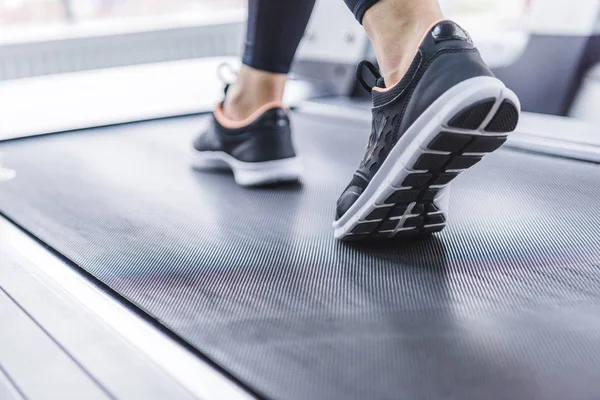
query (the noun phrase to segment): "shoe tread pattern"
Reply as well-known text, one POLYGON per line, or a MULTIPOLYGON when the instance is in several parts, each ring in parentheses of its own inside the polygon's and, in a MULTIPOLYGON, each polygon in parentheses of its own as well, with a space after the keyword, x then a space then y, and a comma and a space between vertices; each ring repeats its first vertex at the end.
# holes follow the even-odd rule
POLYGON ((443 129, 427 144, 426 148, 409 169, 413 171, 406 176, 400 188, 387 197, 382 204, 377 206, 365 219, 358 222, 344 240, 352 241, 427 235, 443 230, 446 223, 446 216, 437 207, 433 201, 440 190, 465 170, 479 162, 485 154, 495 151, 507 140, 508 133, 515 129, 519 118, 517 107, 507 99, 503 101, 485 127, 485 134, 481 134, 482 126, 488 118, 494 107, 495 99, 487 99, 471 105, 457 113, 448 123, 448 127, 443 129))

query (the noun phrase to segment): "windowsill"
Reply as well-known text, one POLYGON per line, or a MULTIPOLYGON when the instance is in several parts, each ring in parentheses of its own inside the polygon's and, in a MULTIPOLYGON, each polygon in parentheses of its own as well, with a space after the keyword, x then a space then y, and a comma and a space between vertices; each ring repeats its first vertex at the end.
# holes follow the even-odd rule
MULTIPOLYGON (((154 119, 210 112, 223 96, 223 84, 217 77, 217 68, 226 61, 235 67, 239 65, 238 57, 215 57, 157 63, 43 76, 0 82, 0 141, 5 139, 154 119)), ((310 85, 300 81, 291 81, 286 90, 285 101, 290 107, 309 97, 313 90, 310 85)))
POLYGON ((191 27, 214 25, 244 21, 246 17, 246 10, 233 10, 219 11, 212 10, 204 12, 182 13, 177 14, 139 17, 115 18, 97 21, 88 21, 71 24, 59 24, 36 26, 3 27, 0 37, 0 46, 5 45, 21 44, 75 39, 79 38, 108 36, 118 34, 123 34, 191 27))

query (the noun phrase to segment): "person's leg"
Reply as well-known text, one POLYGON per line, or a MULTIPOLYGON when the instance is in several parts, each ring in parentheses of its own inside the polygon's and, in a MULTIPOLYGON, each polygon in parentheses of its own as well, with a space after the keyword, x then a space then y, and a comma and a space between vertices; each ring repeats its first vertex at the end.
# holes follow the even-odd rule
POLYGON ((434 23, 444 18, 437 0, 380 0, 365 12, 362 22, 365 30, 373 46, 378 64, 387 86, 391 87, 400 81, 408 69, 425 33, 434 23))
POLYGON ((224 103, 223 110, 226 117, 235 120, 240 120, 246 118, 266 103, 281 102, 285 83, 297 48, 303 35, 316 0, 296 0, 292 1, 272 0, 249 0, 248 7, 248 21, 242 65, 236 83, 230 87, 224 103))
MULTIPOLYGON (((270 0, 249 0, 248 9, 248 19, 244 54, 242 60, 243 64, 236 83, 230 88, 223 105, 223 112, 225 117, 235 120, 245 119, 264 104, 281 101, 285 84, 296 50, 304 32, 316 0, 296 0, 292 1, 270 0)), ((378 62, 387 85, 392 86, 399 81, 408 68, 424 32, 433 22, 443 18, 437 0, 344 0, 348 6, 365 29, 374 47, 378 62)))
POLYGON ((507 133, 515 129, 519 116, 518 98, 498 80, 484 63, 467 32, 451 21, 444 21, 437 0, 344 0, 364 27, 374 47, 379 69, 368 62, 360 63, 358 77, 361 84, 372 93, 373 101, 371 136, 359 168, 336 203, 335 238, 354 240, 426 234, 442 230, 447 223, 448 185, 458 174, 476 164, 487 153, 494 151, 506 141, 507 133), (375 86, 368 84, 362 76, 365 65, 374 76, 375 86))
POLYGON ((380 69, 387 86, 392 86, 399 82, 408 69, 425 32, 435 21, 440 21, 443 17, 439 4, 437 0, 344 0, 357 19, 363 26, 373 46, 380 69))
POLYGON ((315 0, 249 0, 247 32, 241 69, 235 82, 228 87, 224 101, 217 106, 209 123, 194 143, 196 166, 202 168, 228 165, 233 172, 236 182, 241 185, 260 185, 284 181, 294 181, 299 179, 302 168, 294 150, 288 114, 282 103, 283 91, 294 56, 311 14, 315 0))

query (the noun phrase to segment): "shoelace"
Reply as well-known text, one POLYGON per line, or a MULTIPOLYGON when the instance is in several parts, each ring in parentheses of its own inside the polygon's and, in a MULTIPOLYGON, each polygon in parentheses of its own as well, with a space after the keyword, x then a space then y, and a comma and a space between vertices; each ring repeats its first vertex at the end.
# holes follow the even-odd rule
POLYGON ((363 60, 358 64, 356 74, 356 78, 361 85, 366 90, 371 93, 374 87, 378 87, 385 88, 384 80, 378 68, 374 64, 367 60, 363 60), (365 68, 370 72, 375 80, 375 84, 373 85, 368 84, 364 77, 364 72, 365 68))
MULTIPOLYGON (((230 86, 235 83, 239 74, 239 69, 237 69, 230 63, 225 61, 218 65, 217 70, 217 76, 225 86, 224 89, 224 93, 226 94, 230 86)), ((288 81, 294 81, 298 78, 293 73, 289 73, 287 77, 288 81)))
MULTIPOLYGON (((382 75, 379 70, 374 64, 367 60, 363 60, 358 64, 356 72, 356 78, 364 89, 371 93, 374 87, 385 87, 382 75), (365 68, 370 72, 375 81, 375 85, 369 85, 364 77, 364 72, 365 68)), ((229 88, 237 79, 239 72, 240 71, 227 62, 222 62, 217 68, 217 77, 225 84, 224 91, 225 95, 229 88)), ((291 75, 289 79, 294 79, 291 75)))
POLYGON ((239 70, 235 69, 231 64, 227 62, 222 62, 217 68, 217 75, 221 82, 225 84, 224 93, 226 94, 231 84, 233 84, 237 79, 238 74, 239 70))

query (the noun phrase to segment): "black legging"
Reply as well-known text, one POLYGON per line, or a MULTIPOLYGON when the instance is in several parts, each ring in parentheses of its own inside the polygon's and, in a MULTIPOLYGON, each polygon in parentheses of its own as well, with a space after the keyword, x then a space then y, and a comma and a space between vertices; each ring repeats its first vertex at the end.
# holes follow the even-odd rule
MULTIPOLYGON (((247 65, 260 70, 278 73, 285 73, 289 72, 296 50, 302 37, 314 6, 316 0, 249 0, 247 31, 244 51, 242 62, 247 65)), ((347 5, 360 23, 366 10, 379 0, 344 0, 347 5)))

